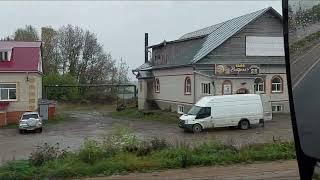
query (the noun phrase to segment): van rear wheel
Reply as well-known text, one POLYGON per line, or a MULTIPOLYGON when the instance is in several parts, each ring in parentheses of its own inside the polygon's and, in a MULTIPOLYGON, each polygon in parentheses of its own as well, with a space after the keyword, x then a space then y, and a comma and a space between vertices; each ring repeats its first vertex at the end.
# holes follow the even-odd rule
POLYGON ((193 133, 198 133, 202 131, 202 126, 200 124, 196 124, 194 125, 193 126, 193 133))
POLYGON ((248 120, 241 120, 239 123, 239 128, 243 130, 246 130, 250 128, 250 124, 248 120))

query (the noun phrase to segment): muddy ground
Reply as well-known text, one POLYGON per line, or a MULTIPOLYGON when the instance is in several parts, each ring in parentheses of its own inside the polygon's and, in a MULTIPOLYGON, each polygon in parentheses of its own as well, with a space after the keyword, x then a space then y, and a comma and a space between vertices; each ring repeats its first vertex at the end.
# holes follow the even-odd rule
POLYGON ((64 148, 68 147, 72 150, 76 150, 81 146, 83 141, 86 137, 95 138, 99 138, 111 133, 115 126, 129 126, 139 138, 148 138, 156 136, 165 138, 171 142, 184 141, 189 144, 213 140, 217 140, 229 144, 237 145, 239 146, 252 143, 260 143, 271 142, 275 139, 292 140, 293 138, 291 126, 290 116, 286 114, 275 116, 273 120, 269 122, 266 122, 265 127, 257 127, 246 130, 240 130, 233 128, 227 128, 215 129, 203 132, 199 134, 187 133, 178 127, 176 123, 166 123, 153 121, 139 120, 133 120, 113 119, 106 113, 103 114, 95 111, 88 112, 82 111, 70 111, 68 119, 57 124, 50 124, 46 126, 41 134, 35 133, 31 133, 20 135, 16 129, 0 129, 0 164, 12 159, 26 159, 35 148, 35 146, 45 143, 53 144, 58 143, 64 148))

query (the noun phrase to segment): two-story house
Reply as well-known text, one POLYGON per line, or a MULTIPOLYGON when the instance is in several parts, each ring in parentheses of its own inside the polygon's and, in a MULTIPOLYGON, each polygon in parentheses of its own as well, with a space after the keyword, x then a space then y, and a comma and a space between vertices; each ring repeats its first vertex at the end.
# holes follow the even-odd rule
POLYGON ((0 41, 0 126, 18 122, 21 116, 21 114, 27 111, 37 111, 38 107, 38 101, 42 95, 42 72, 41 49, 41 42, 27 42, 5 41, 0 41))
POLYGON ((268 98, 272 105, 272 112, 289 112, 289 108, 284 51, 284 47, 282 25, 282 16, 275 10, 270 7, 248 14, 186 34, 176 40, 163 42, 146 48, 147 51, 152 51, 152 56, 149 60, 147 52, 146 55, 145 63, 133 71, 138 79, 138 103, 139 109, 147 109, 153 106, 157 106, 162 109, 169 109, 180 113, 187 112, 189 108, 203 96, 212 95, 227 95, 232 94, 255 93, 263 94, 268 98))

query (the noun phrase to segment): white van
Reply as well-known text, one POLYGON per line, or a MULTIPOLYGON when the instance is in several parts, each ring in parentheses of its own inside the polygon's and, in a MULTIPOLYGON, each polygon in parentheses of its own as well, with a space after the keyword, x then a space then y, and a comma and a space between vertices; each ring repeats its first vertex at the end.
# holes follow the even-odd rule
POLYGON ((179 127, 184 129, 191 130, 194 132, 201 132, 203 129, 219 127, 224 127, 237 126, 241 129, 248 129, 252 125, 257 124, 264 123, 264 117, 262 101, 260 95, 254 94, 239 94, 235 95, 211 96, 206 96, 202 98, 192 107, 188 113, 181 116, 179 123, 179 127))

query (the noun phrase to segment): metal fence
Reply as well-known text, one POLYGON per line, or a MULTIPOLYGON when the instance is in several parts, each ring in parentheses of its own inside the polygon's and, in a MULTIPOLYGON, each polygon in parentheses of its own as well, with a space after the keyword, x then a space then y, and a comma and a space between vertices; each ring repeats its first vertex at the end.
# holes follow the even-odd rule
POLYGON ((118 109, 124 108, 130 106, 137 106, 137 90, 136 85, 130 84, 83 84, 81 85, 54 85, 44 86, 43 93, 43 99, 47 99, 66 102, 82 102, 84 101, 94 103, 112 104, 116 103, 118 109))

